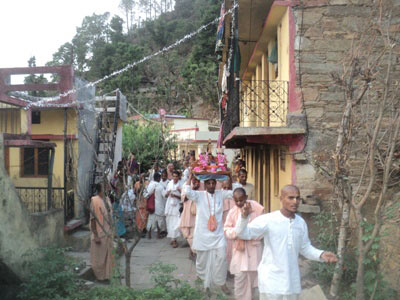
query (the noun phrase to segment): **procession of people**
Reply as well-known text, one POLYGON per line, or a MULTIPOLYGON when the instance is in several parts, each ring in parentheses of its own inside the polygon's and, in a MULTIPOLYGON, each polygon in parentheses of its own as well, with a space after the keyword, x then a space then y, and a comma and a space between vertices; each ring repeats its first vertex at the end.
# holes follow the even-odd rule
POLYGON ((155 162, 152 169, 140 175, 140 168, 133 153, 125 163, 119 164, 115 175, 110 181, 111 204, 105 194, 99 184, 97 196, 92 197, 91 221, 92 237, 91 254, 92 264, 96 265, 95 275, 100 280, 109 279, 111 266, 110 237, 103 233, 105 228, 105 217, 108 207, 113 209, 115 203, 120 203, 121 211, 114 208, 111 214, 114 218, 121 215, 124 220, 119 225, 125 226, 124 230, 115 230, 114 234, 129 238, 134 226, 143 236, 152 239, 155 232, 158 239, 168 238, 173 249, 183 246, 181 240, 185 239, 189 246, 189 257, 194 261, 197 277, 202 281, 206 294, 211 295, 211 288, 218 288, 226 295, 232 294, 225 284, 229 275, 234 277, 234 298, 243 300, 252 299, 254 295, 254 288, 258 287, 260 299, 285 300, 298 299, 301 291, 298 261, 299 253, 308 259, 324 262, 333 263, 337 261, 335 254, 314 248, 310 243, 307 226, 304 220, 296 213, 300 203, 300 190, 294 185, 288 185, 282 188, 280 195, 281 209, 267 214, 263 206, 255 200, 255 187, 247 181, 247 173, 242 160, 238 160, 238 165, 227 168, 225 157, 215 157, 210 153, 203 154, 196 163, 193 153, 182 161, 183 170, 179 170, 174 163, 169 163, 163 167, 161 163, 155 162), (120 190, 123 184, 127 184, 127 192, 121 194, 120 190))

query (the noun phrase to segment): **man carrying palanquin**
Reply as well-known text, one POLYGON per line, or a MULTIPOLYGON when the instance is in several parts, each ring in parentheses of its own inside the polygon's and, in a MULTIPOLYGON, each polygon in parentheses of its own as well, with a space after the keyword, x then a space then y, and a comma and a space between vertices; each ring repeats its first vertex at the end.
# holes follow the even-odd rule
POLYGON ((225 198, 232 198, 232 191, 226 190, 215 190, 216 184, 216 179, 211 179, 205 180, 205 187, 206 191, 195 191, 190 188, 190 181, 193 175, 190 173, 189 179, 186 184, 186 197, 196 203, 196 217, 193 241, 193 248, 196 252, 196 271, 198 276, 204 283, 204 287, 209 294, 211 285, 219 286, 225 294, 230 294, 226 284, 227 269, 226 250, 226 245, 222 222, 223 204, 225 198))
POLYGON ((307 225, 304 220, 300 216, 296 214, 300 201, 300 191, 295 185, 286 185, 281 191, 280 199, 281 201, 281 209, 277 211, 259 216, 249 223, 251 210, 251 206, 248 202, 243 206, 235 228, 236 233, 239 238, 246 240, 250 240, 262 237, 264 238, 264 248, 261 262, 258 268, 258 283, 260 294, 260 300, 298 300, 301 291, 300 274, 298 262, 298 257, 301 253, 305 258, 318 261, 333 262, 337 261, 336 255, 330 252, 317 249, 312 246, 309 239, 307 225))
POLYGON ((93 271, 97 280, 102 281, 110 279, 112 274, 113 257, 112 253, 113 247, 113 233, 111 224, 112 220, 112 207, 108 197, 104 197, 102 185, 100 183, 96 185, 97 195, 91 198, 90 209, 91 214, 90 219, 91 240, 90 255, 90 259, 93 271))
POLYGON ((245 241, 238 238, 235 229, 236 223, 241 213, 241 208, 248 202, 251 206, 251 212, 249 216, 249 223, 264 213, 264 207, 255 201, 253 200, 247 200, 248 198, 244 189, 242 188, 237 188, 233 193, 233 197, 236 205, 229 212, 224 227, 225 234, 228 240, 233 241, 232 258, 229 268, 231 273, 235 275, 234 282, 234 294, 236 299, 241 300, 251 300, 253 295, 253 288, 257 287, 257 268, 261 260, 262 252, 262 245, 260 239, 245 241))

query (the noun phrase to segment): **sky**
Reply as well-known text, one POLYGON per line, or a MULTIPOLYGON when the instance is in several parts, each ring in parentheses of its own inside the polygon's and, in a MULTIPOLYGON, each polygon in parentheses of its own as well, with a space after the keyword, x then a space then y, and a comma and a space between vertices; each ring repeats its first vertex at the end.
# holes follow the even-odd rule
POLYGON ((58 50, 58 47, 72 39, 76 32, 76 27, 80 26, 84 17, 94 13, 98 14, 108 12, 112 15, 117 14, 122 15, 121 11, 118 7, 121 0, 0 0, 0 68, 13 67, 27 67, 29 57, 36 56, 36 66, 41 66, 52 59, 52 54, 58 50))

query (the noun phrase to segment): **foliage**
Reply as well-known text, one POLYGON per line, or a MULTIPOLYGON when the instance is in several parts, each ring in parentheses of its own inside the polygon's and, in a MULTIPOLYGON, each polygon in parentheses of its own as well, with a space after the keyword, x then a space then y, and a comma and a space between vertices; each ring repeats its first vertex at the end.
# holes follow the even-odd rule
POLYGON ((105 299, 111 300, 130 299, 144 300, 151 299, 157 299, 170 300, 179 299, 196 300, 205 299, 204 294, 200 289, 192 287, 186 282, 175 278, 171 273, 177 268, 172 265, 168 265, 160 263, 155 263, 150 268, 150 272, 152 275, 152 279, 156 284, 154 288, 139 290, 131 289, 121 285, 113 285, 106 287, 96 287, 89 290, 83 290, 66 299, 68 300, 105 299))
MULTIPOLYGON (((48 83, 48 81, 46 77, 42 74, 40 75, 33 74, 26 76, 24 79, 24 83, 27 84, 33 84, 48 83)), ((45 97, 49 94, 45 91, 30 91, 27 93, 31 96, 38 97, 45 97)), ((33 56, 28 60, 28 66, 31 67, 36 67, 36 58, 37 57, 33 56)))
MULTIPOLYGON (((156 299, 170 300, 179 299, 190 299, 199 300, 205 298, 204 294, 200 288, 196 287, 192 287, 189 283, 175 278, 171 273, 177 268, 173 265, 168 265, 157 262, 150 267, 152 279, 156 286, 155 288, 145 289, 132 289, 122 285, 113 280, 110 286, 97 286, 88 289, 83 287, 73 271, 74 264, 73 260, 65 256, 66 249, 52 248, 43 248, 38 251, 32 251, 29 255, 33 259, 29 265, 31 275, 26 282, 22 283, 22 289, 18 296, 19 299, 30 300, 48 300, 52 299, 61 300, 84 300, 88 299, 97 300, 116 300, 135 299, 139 300, 156 299)), ((217 299, 222 299, 220 295, 217 299)))
MULTIPOLYGON (((364 262, 365 266, 365 294, 368 300, 373 292, 375 296, 373 299, 377 300, 392 299, 396 299, 396 292, 388 286, 379 270, 379 244, 380 238, 376 237, 368 255, 364 262)), ((318 229, 315 236, 315 246, 321 249, 336 252, 336 244, 338 233, 334 226, 334 217, 328 212, 323 212, 313 217, 313 221, 314 227, 318 229)), ((340 299, 346 300, 355 298, 355 287, 354 283, 356 278, 357 270, 357 256, 356 250, 348 248, 344 258, 344 266, 343 279, 341 283, 340 299)), ((317 262, 311 262, 311 268, 313 277, 320 283, 327 287, 330 285, 334 270, 334 265, 324 264, 317 262)), ((362 240, 367 241, 371 238, 371 233, 374 225, 364 222, 362 226, 364 227, 365 233, 362 240)))
MULTIPOLYGON (((312 218, 312 221, 317 231, 315 235, 315 246, 320 249, 323 249, 329 251, 336 252, 337 231, 333 229, 334 227, 332 216, 329 212, 324 211, 312 218)), ((332 278, 333 273, 334 269, 334 265, 328 264, 323 264, 319 262, 312 262, 311 267, 312 273, 314 278, 318 280, 323 284, 327 286, 329 285, 332 278)))
POLYGON ((63 299, 75 293, 79 286, 79 281, 76 275, 73 271, 73 261, 65 256, 66 249, 51 248, 39 248, 38 250, 29 252, 26 256, 30 259, 28 265, 30 272, 30 276, 22 285, 22 290, 18 296, 19 299, 30 300, 63 299))
POLYGON ((125 156, 128 157, 130 152, 134 153, 138 162, 141 164, 141 169, 144 170, 150 169, 155 161, 166 162, 171 151, 176 148, 175 138, 169 135, 167 130, 162 128, 160 123, 149 123, 142 125, 132 123, 130 124, 125 124, 123 128, 123 151, 125 156))
MULTIPOLYGON (((57 52, 53 54, 53 59, 46 65, 56 65, 73 64, 76 74, 84 79, 91 81, 97 80, 167 46, 203 25, 218 17, 220 6, 220 1, 208 0, 175 0, 175 9, 171 11, 162 2, 143 0, 139 1, 121 0, 120 8, 124 15, 124 20, 118 16, 111 17, 109 13, 91 15, 85 17, 72 40, 61 45, 57 52), (157 10, 157 18, 148 19, 139 27, 132 24, 137 18, 138 12, 148 10, 150 6, 157 10), (126 26, 126 32, 122 31, 126 26)), ((193 103, 201 101, 217 106, 217 94, 215 85, 217 78, 217 62, 214 55, 216 28, 215 24, 191 40, 186 42, 168 53, 154 58, 147 63, 131 69, 98 85, 97 91, 102 94, 118 88, 126 95, 128 100, 138 109, 147 113, 154 113, 159 107, 163 107, 169 111, 185 111, 187 115, 192 115, 193 103), (155 92, 144 96, 139 91, 139 87, 146 88, 155 88, 155 92)))

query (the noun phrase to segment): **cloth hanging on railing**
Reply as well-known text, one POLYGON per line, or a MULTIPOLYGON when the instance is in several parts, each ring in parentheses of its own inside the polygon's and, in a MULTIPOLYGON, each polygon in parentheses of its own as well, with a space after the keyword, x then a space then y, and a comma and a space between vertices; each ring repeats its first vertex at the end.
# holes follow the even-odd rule
MULTIPOLYGON (((219 23, 217 29, 217 37, 216 41, 215 52, 218 54, 222 54, 222 52, 224 48, 224 40, 223 42, 224 34, 225 9, 225 5, 226 4, 222 3, 220 13, 220 18, 219 23)), ((222 59, 222 55, 217 55, 220 56, 221 56, 222 59)))
POLYGON ((269 56, 268 57, 268 61, 273 64, 277 64, 278 62, 278 52, 277 43, 275 43, 274 47, 273 47, 269 56))

